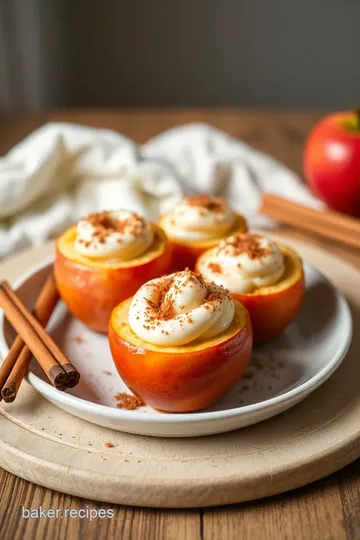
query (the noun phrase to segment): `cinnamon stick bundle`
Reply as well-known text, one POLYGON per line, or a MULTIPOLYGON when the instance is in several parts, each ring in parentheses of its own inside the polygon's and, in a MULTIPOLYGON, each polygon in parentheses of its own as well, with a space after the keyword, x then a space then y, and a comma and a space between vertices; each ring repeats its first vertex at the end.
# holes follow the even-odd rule
POLYGON ((69 361, 45 330, 42 325, 46 325, 54 309, 59 298, 52 274, 47 280, 40 294, 35 306, 34 315, 29 311, 7 282, 0 283, 0 305, 3 309, 6 317, 18 333, 7 357, 0 368, 0 385, 1 395, 5 401, 14 401, 23 378, 27 371, 32 354, 39 363, 54 386, 62 390, 74 386, 78 383, 80 376, 77 370, 69 361))
MULTIPOLYGON (((32 355, 31 351, 25 344, 20 335, 17 335, 11 347, 8 355, 4 361, 0 369, 0 390, 1 388, 0 401, 3 396, 5 401, 10 402, 14 400, 16 396, 22 381, 27 371, 32 355)), ((54 310, 59 299, 59 295, 57 291, 53 274, 50 274, 45 283, 35 304, 34 313, 43 326, 46 326, 54 310)))

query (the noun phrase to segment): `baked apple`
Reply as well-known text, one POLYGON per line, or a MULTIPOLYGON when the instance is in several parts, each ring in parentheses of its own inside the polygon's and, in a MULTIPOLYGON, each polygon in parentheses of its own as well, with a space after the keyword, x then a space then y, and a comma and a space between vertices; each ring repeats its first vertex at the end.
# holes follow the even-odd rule
POLYGON ((186 267, 193 269, 196 261, 201 253, 216 246, 222 239, 236 232, 247 232, 247 226, 245 218, 232 210, 224 199, 203 194, 199 194, 185 199, 170 212, 162 216, 158 223, 165 232, 173 247, 173 259, 174 269, 180 270, 186 267))
POLYGON ((185 412, 198 410, 209 406, 228 392, 240 379, 249 362, 252 348, 252 329, 247 310, 221 287, 207 283, 198 275, 187 269, 150 281, 141 287, 134 297, 124 301, 113 310, 109 325, 109 344, 115 364, 120 375, 131 391, 148 405, 158 410, 169 412, 185 412))
POLYGON ((246 233, 233 235, 223 241, 215 248, 206 252, 200 256, 196 264, 196 270, 203 275, 204 279, 214 282, 228 289, 233 297, 243 303, 248 310, 252 324, 255 342, 267 341, 280 335, 294 319, 303 301, 305 287, 302 261, 295 251, 285 245, 273 242, 266 238, 255 234, 246 233))
POLYGON ((105 212, 93 214, 81 220, 77 225, 66 230, 57 240, 54 270, 56 282, 59 293, 72 314, 93 330, 106 333, 111 312, 117 304, 135 293, 142 284, 151 279, 169 272, 171 264, 171 247, 164 233, 158 226, 149 223, 137 214, 122 210, 115 212, 105 212))

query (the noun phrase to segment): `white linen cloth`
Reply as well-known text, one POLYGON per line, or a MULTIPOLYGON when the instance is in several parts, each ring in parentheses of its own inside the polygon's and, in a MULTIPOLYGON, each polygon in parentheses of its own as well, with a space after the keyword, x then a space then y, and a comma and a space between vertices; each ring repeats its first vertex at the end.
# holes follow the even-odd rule
POLYGON ((225 196, 234 208, 246 215, 252 227, 264 226, 271 221, 256 214, 261 192, 270 191, 303 203, 315 206, 319 204, 296 174, 268 156, 208 125, 202 124, 190 124, 168 130, 139 147, 130 139, 113 131, 65 123, 51 123, 43 126, 17 145, 0 160, 0 258, 26 245, 39 244, 58 234, 66 227, 92 212, 122 208, 134 210, 151 219, 170 209, 187 193, 204 192, 225 196))

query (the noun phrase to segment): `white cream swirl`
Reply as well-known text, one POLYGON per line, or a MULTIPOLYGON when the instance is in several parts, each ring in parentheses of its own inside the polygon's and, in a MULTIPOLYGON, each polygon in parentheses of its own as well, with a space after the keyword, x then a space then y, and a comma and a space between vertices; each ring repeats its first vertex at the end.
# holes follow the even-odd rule
POLYGON ((109 212, 104 212, 93 214, 79 221, 76 228, 76 238, 74 244, 75 250, 80 254, 89 258, 100 259, 115 258, 121 261, 131 260, 143 254, 153 242, 153 232, 148 222, 138 215, 132 212, 124 210, 109 212))
POLYGON ((232 293, 251 293, 260 288, 272 285, 282 277, 285 270, 283 255, 277 244, 264 237, 248 233, 232 235, 224 240, 215 248, 207 251, 198 259, 197 270, 203 275, 206 280, 211 280, 224 287, 232 293))
POLYGON ((169 213, 162 218, 162 225, 167 235, 171 238, 182 240, 189 242, 205 241, 220 238, 230 231, 236 220, 236 215, 231 209, 225 200, 221 198, 204 195, 196 195, 185 199, 169 213))
POLYGON ((149 281, 140 288, 133 298, 129 310, 129 324, 133 332, 145 341, 158 346, 176 346, 188 344, 199 338, 204 339, 209 339, 225 331, 230 325, 233 319, 235 311, 234 302, 228 293, 221 287, 212 283, 207 283, 198 275, 187 269, 183 271, 149 281))

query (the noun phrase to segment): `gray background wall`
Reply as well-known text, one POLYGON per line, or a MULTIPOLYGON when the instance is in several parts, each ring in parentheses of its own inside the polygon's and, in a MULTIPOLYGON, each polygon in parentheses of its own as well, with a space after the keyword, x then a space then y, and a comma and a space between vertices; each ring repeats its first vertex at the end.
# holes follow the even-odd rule
POLYGON ((0 5, 0 109, 60 106, 163 105, 186 106, 297 106, 346 107, 360 102, 360 0, 86 0, 1 0, 0 5))

